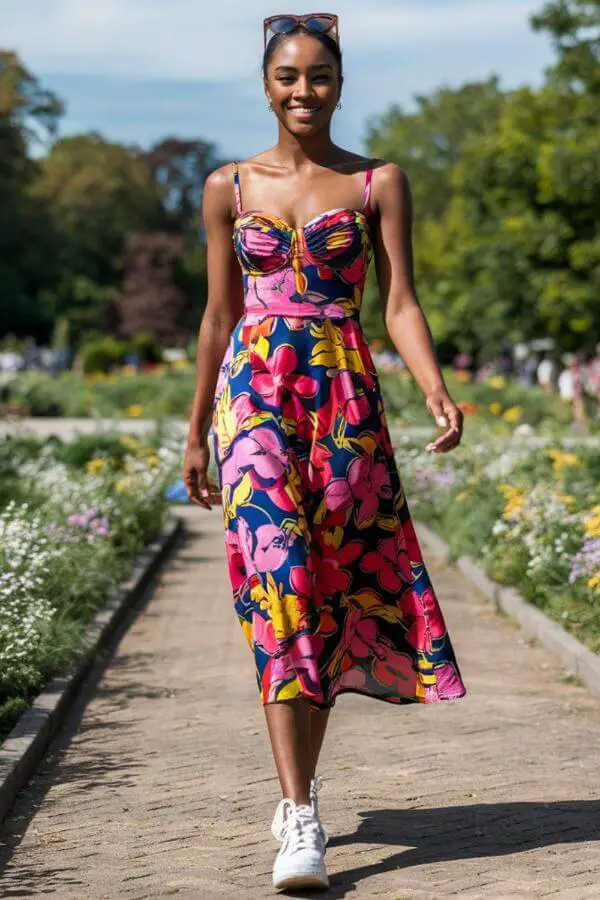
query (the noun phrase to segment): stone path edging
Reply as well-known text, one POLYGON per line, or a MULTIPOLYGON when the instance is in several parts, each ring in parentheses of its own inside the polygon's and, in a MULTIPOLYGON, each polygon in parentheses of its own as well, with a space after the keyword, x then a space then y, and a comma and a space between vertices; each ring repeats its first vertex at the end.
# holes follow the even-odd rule
MULTIPOLYGON (((535 637, 547 648, 559 656, 569 672, 578 676, 592 693, 600 696, 600 658, 540 610, 526 601, 514 588, 502 585, 490 579, 481 567, 470 556, 459 556, 455 565, 467 579, 495 604, 497 608, 515 619, 527 634, 535 637)), ((450 554, 450 548, 447 542, 429 526, 415 519, 415 526, 419 532, 419 536, 435 555, 447 561, 450 554)))
POLYGON ((23 714, 0 747, 0 824, 4 820, 20 790, 24 787, 35 772, 49 744, 64 720, 77 694, 78 688, 88 672, 99 650, 104 647, 130 607, 136 603, 165 557, 183 531, 184 519, 171 513, 166 528, 136 557, 130 577, 114 589, 105 603, 89 622, 84 635, 82 657, 68 669, 47 685, 23 714))

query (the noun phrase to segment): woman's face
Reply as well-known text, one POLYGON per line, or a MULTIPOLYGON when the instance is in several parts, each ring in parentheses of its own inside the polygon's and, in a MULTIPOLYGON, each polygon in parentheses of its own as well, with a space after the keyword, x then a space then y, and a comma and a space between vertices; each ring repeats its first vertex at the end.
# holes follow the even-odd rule
POLYGON ((308 35, 298 34, 283 41, 277 48, 268 65, 265 92, 273 107, 273 111, 289 131, 302 134, 317 130, 329 121, 338 102, 340 87, 338 83, 336 60, 330 52, 317 40, 308 35))

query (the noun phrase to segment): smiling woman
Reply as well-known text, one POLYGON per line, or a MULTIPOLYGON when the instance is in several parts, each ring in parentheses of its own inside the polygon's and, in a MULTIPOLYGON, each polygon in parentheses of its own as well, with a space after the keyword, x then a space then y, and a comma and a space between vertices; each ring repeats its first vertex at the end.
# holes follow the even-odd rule
POLYGON ((331 142, 330 127, 343 82, 336 16, 317 14, 306 17, 269 17, 264 26, 276 32, 266 45, 263 62, 264 90, 280 128, 276 146, 247 161, 218 169, 206 181, 203 210, 208 238, 209 298, 198 341, 196 394, 191 417, 184 473, 190 499, 208 508, 206 474, 210 451, 214 453, 221 484, 227 558, 236 613, 254 657, 260 700, 263 705, 283 796, 274 816, 272 832, 282 843, 272 874, 276 888, 327 887, 324 857, 327 834, 318 814, 316 767, 330 712, 340 694, 352 692, 398 705, 452 701, 466 693, 444 618, 420 550, 394 456, 377 373, 359 319, 368 266, 375 257, 385 324, 424 392, 428 409, 447 430, 433 445, 441 453, 459 445, 463 416, 447 393, 412 280, 411 209, 407 178, 397 165, 352 154, 331 142))

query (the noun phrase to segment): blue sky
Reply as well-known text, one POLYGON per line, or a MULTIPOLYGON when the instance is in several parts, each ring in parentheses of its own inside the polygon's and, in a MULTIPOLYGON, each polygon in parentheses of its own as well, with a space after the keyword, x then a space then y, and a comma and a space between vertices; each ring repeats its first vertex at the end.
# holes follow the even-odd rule
MULTIPOLYGON (((97 129, 109 138, 147 146, 168 135, 201 138, 215 143, 218 156, 244 159, 275 143, 277 135, 274 116, 267 108, 260 73, 263 16, 289 10, 287 3, 225 0, 213 5, 204 0, 22 0, 3 15, 1 46, 17 51, 28 68, 67 103, 67 113, 61 124, 61 134, 97 129)), ((344 59, 343 108, 334 114, 332 138, 351 151, 364 152, 365 121, 397 103, 409 109, 414 93, 428 93, 442 84, 456 86, 497 72, 504 87, 539 83, 553 55, 547 36, 533 33, 527 19, 543 5, 543 0, 412 0, 342 0, 328 8, 340 16, 340 38, 344 59)), ((290 7, 295 12, 310 12, 312 7, 290 7)))

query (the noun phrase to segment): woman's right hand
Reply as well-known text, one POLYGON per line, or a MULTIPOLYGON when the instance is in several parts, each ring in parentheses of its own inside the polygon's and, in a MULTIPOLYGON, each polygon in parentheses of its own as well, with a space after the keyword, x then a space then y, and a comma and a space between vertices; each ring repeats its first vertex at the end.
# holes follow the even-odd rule
POLYGON ((192 503, 207 509, 212 509, 209 499, 210 495, 207 476, 210 454, 209 448, 207 443, 187 445, 183 466, 183 477, 188 497, 192 503))

